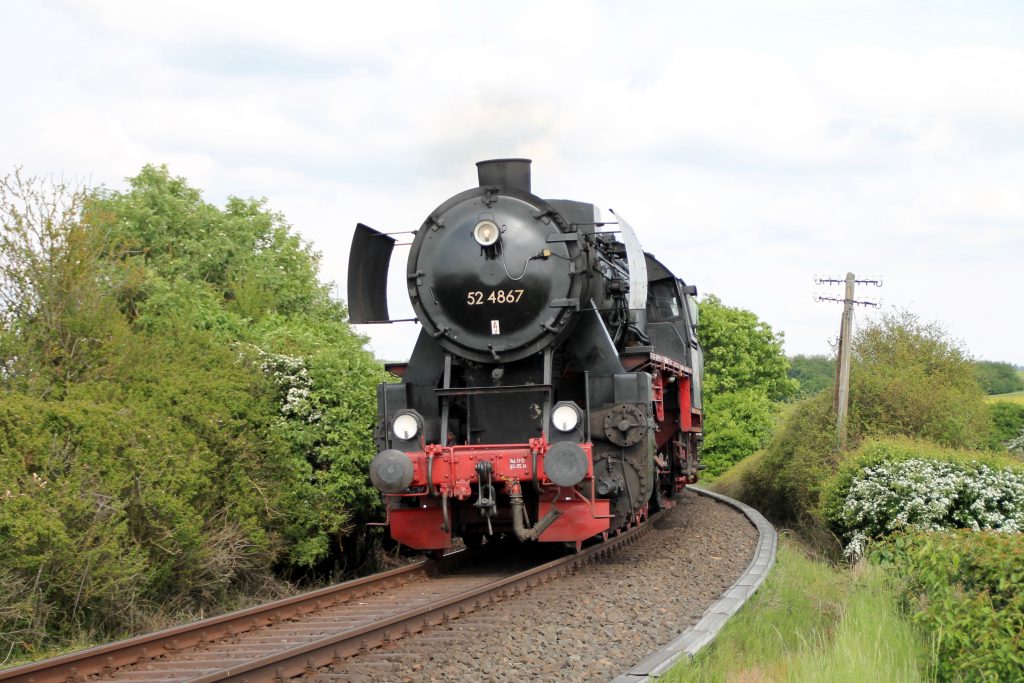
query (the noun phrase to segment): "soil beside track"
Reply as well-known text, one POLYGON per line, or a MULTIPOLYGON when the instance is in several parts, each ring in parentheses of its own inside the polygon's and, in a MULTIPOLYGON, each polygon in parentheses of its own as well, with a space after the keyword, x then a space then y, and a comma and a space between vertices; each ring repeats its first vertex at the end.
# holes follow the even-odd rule
POLYGON ((468 614, 449 624, 322 669, 306 677, 315 681, 552 681, 609 680, 699 620, 705 608, 716 601, 749 564, 757 539, 756 530, 741 513, 716 501, 687 492, 664 517, 654 522, 654 531, 639 541, 591 564, 572 575, 533 588, 527 593, 468 614))

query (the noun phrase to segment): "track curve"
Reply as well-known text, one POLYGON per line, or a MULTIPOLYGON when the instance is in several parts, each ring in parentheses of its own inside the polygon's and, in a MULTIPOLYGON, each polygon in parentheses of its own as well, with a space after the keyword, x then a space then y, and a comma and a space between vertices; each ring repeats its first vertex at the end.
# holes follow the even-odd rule
POLYGON ((278 681, 297 676, 322 681, 449 679, 453 680, 521 680, 524 676, 548 680, 609 679, 672 637, 701 614, 748 565, 757 536, 745 517, 713 500, 686 493, 676 507, 653 516, 649 522, 581 552, 553 560, 493 560, 464 551, 439 562, 428 561, 228 615, 0 672, 0 680, 30 683, 81 683, 85 681, 278 681))
POLYGON ((27 683, 79 683, 90 678, 133 683, 183 681, 201 682, 281 680, 303 674, 431 627, 448 623, 451 619, 514 596, 537 585, 568 574, 620 548, 636 542, 652 530, 649 522, 581 552, 525 568, 519 563, 501 562, 501 567, 487 566, 460 571, 459 565, 469 565, 470 552, 456 553, 438 563, 427 561, 273 603, 48 660, 0 671, 0 681, 27 683))
POLYGON ((627 671, 614 679, 611 683, 641 683, 662 676, 677 662, 684 657, 692 657, 704 647, 711 643, 730 617, 735 614, 763 583, 775 562, 779 537, 774 527, 756 509, 729 497, 697 487, 690 486, 690 490, 728 505, 743 513, 757 529, 758 539, 754 554, 745 571, 716 602, 707 608, 699 621, 670 642, 657 649, 627 671))

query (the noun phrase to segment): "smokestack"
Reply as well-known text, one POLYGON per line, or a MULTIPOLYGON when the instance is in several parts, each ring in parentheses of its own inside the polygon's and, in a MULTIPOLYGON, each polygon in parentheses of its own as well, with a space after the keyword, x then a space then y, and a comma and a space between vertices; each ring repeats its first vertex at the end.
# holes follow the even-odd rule
POLYGON ((509 159, 496 159, 477 162, 479 186, 497 186, 507 189, 520 190, 529 193, 531 192, 531 159, 513 158, 509 159))

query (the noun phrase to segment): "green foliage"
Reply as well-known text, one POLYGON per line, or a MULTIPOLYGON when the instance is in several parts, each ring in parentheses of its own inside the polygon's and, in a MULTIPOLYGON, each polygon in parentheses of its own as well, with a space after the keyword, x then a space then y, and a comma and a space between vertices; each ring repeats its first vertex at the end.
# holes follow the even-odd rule
POLYGON ((170 325, 185 316, 197 327, 213 330, 231 338, 246 334, 245 325, 272 314, 343 321, 344 309, 330 300, 326 287, 317 281, 319 257, 293 233, 280 215, 266 210, 264 200, 230 198, 223 210, 204 202, 198 190, 189 187, 183 178, 171 176, 165 167, 146 166, 139 175, 129 180, 131 191, 97 193, 87 202, 85 219, 104 232, 108 246, 105 255, 120 268, 122 277, 116 278, 118 300, 127 316, 146 329, 170 325))
POLYGON ((700 319, 699 334, 704 353, 704 439, 702 461, 709 476, 716 476, 763 446, 770 434, 776 410, 771 403, 793 395, 797 388, 797 382, 786 375, 788 364, 782 350, 782 334, 776 334, 751 312, 725 306, 713 294, 700 301, 700 319))
POLYGON ((833 472, 840 458, 835 451, 835 427, 831 396, 820 394, 795 404, 766 447, 756 466, 747 470, 742 487, 744 499, 772 518, 786 522, 806 521, 815 515, 824 483, 833 472))
POLYGON ((379 505, 364 472, 373 451, 374 387, 385 374, 345 322, 345 310, 317 280, 318 256, 260 201, 231 199, 223 210, 203 202, 199 193, 163 168, 145 167, 126 192, 85 193, 11 176, 0 184, 3 251, 0 257, 0 506, 0 632, 15 654, 93 634, 105 639, 123 633, 156 609, 216 609, 233 592, 266 580, 273 566, 286 571, 332 560, 342 564, 346 549, 363 545, 347 535, 379 505))
MULTIPOLYGON (((848 432, 853 449, 868 437, 901 436, 930 440, 949 447, 970 449, 987 446, 989 421, 983 398, 969 371, 970 364, 959 349, 946 339, 940 327, 920 324, 912 315, 889 315, 864 327, 854 340, 848 432)), ((836 451, 835 422, 831 395, 819 394, 794 405, 755 466, 744 470, 744 482, 732 485, 743 492, 744 500, 778 521, 807 523, 822 530, 825 526, 821 511, 821 496, 827 483, 847 455, 836 451)))
POLYGON ((980 389, 974 379, 972 363, 937 323, 924 324, 908 312, 883 315, 880 320, 868 322, 857 334, 853 347, 850 394, 850 432, 855 441, 861 437, 875 435, 901 435, 930 440, 953 448, 979 448, 988 444, 989 421, 980 389))
POLYGON ((86 199, 85 193, 63 184, 23 178, 18 171, 0 180, 0 350, 5 354, 0 361, 0 379, 6 387, 17 386, 34 392, 59 395, 68 384, 103 362, 98 349, 115 332, 119 321, 98 275, 96 258, 104 248, 103 237, 76 221, 86 199))
POLYGON ((1007 681, 1024 679, 1024 651, 1021 647, 1021 635, 1024 631, 1024 567, 1019 559, 1024 556, 1024 534, 1014 533, 957 531, 941 533, 918 532, 896 536, 874 548, 871 557, 873 561, 890 569, 904 581, 902 592, 903 606, 913 621, 923 627, 932 639, 937 678, 941 681, 1007 681))
POLYGON ((705 369, 705 393, 711 395, 756 388, 763 389, 769 399, 775 401, 794 396, 799 384, 787 376, 788 362, 783 352, 783 333, 774 333, 770 326, 750 311, 726 306, 714 295, 708 295, 699 302, 700 325, 698 333, 704 353, 705 369))
POLYGON ((224 597, 227 587, 264 579, 290 523, 282 493, 304 484, 294 463, 279 459, 282 443, 273 434, 276 406, 260 394, 264 378, 249 371, 226 377, 218 365, 233 363, 229 352, 185 338, 141 348, 129 342, 112 361, 122 371, 116 383, 101 379, 76 382, 62 401, 52 401, 9 391, 0 397, 0 480, 10 482, 0 505, 0 566, 30 585, 31 618, 4 625, 4 631, 25 632, 27 640, 72 636, 75 630, 116 632, 127 627, 156 602, 211 604, 224 597))
POLYGON ((738 391, 709 396, 703 405, 706 416, 704 427, 706 435, 702 449, 702 462, 706 467, 705 474, 715 477, 721 474, 738 462, 761 448, 771 436, 776 408, 763 391, 756 389, 746 389, 738 391))
POLYGON ((788 376, 799 382, 799 390, 797 396, 803 398, 819 393, 826 390, 831 390, 834 385, 836 371, 835 359, 822 355, 797 355, 789 358, 790 366, 788 376))
POLYGON ((989 446, 994 450, 1002 450, 1007 448, 1008 444, 1024 432, 1024 403, 1005 401, 995 401, 987 404, 989 409, 991 421, 991 428, 989 446))
POLYGON ((1016 367, 1009 363, 988 361, 975 361, 974 366, 976 378, 986 394, 1001 394, 1024 390, 1024 381, 1016 367))

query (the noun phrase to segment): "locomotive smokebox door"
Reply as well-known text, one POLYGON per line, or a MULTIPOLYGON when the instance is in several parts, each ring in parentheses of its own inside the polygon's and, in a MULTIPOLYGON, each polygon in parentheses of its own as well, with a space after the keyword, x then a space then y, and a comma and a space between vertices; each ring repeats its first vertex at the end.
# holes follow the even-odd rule
POLYGON ((574 326, 587 281, 579 235, 549 203, 519 188, 529 185, 528 174, 499 165, 480 165, 481 179, 512 183, 477 188, 458 194, 436 209, 416 234, 409 256, 407 278, 411 303, 424 328, 448 353, 480 363, 509 363, 528 358, 556 344, 574 326))

